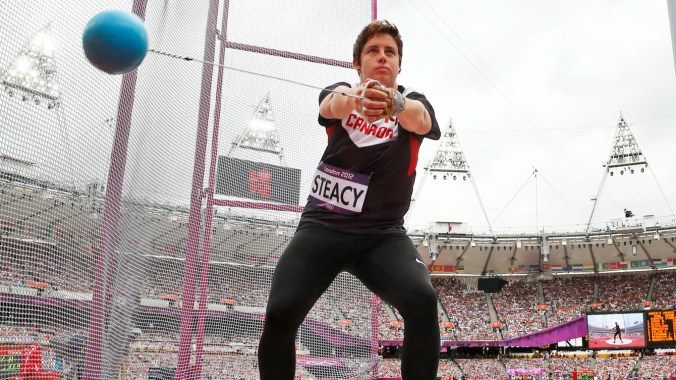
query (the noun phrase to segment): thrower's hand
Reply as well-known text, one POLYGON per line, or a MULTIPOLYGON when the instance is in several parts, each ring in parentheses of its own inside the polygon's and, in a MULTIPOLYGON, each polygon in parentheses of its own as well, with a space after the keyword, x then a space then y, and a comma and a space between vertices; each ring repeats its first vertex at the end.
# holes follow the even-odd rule
POLYGON ((358 94, 364 98, 362 99, 357 99, 356 106, 356 110, 360 112, 368 122, 373 122, 387 116, 388 105, 392 103, 388 97, 387 88, 375 80, 368 80, 358 87, 358 94))
POLYGON ((383 118, 396 116, 405 110, 405 101, 403 95, 395 89, 386 87, 376 80, 367 80, 360 88, 363 99, 358 102, 359 109, 368 121, 372 122, 383 118))

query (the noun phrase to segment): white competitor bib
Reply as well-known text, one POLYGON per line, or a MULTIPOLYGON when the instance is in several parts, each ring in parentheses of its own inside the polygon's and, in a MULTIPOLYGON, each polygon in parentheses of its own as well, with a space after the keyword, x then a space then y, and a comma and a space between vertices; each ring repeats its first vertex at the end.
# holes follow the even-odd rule
POLYGON ((335 167, 321 162, 315 173, 311 185, 309 200, 313 203, 336 213, 345 214, 356 214, 361 213, 368 188, 370 178, 366 175, 335 167))

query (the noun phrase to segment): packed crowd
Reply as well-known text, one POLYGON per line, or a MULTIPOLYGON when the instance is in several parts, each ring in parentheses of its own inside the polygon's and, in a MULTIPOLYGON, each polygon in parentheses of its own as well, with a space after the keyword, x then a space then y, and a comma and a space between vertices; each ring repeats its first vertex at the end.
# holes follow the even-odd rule
MULTIPOLYGON (((547 358, 510 358, 494 359, 470 358, 440 359, 438 375, 444 379, 460 379, 463 374, 466 379, 503 379, 509 377, 510 371, 529 371, 541 368, 552 374, 552 379, 569 379, 574 370, 593 369, 598 379, 626 379, 630 376, 644 380, 661 380, 665 376, 676 376, 676 355, 665 355, 661 353, 641 357, 620 355, 592 357, 588 352, 575 358, 554 354, 547 358)), ((215 333, 206 336, 202 370, 202 379, 224 379, 253 380, 258 378, 256 354, 257 337, 242 331, 236 334, 215 333)), ((152 368, 175 368, 177 364, 178 334, 155 331, 136 334, 130 345, 130 353, 122 363, 122 369, 126 374, 125 379, 147 379, 152 368)), ((37 341, 41 346, 43 369, 47 371, 59 369, 58 361, 64 354, 61 340, 80 330, 65 326, 41 326, 14 324, 0 324, 0 344, 26 346, 37 341)), ((382 377, 399 377, 400 359, 383 359, 378 362, 378 370, 382 377)), ((343 357, 343 362, 357 370, 369 370, 372 363, 367 359, 351 360, 343 357)), ((304 373, 303 379, 313 379, 312 374, 299 366, 299 372, 304 373)))
MULTIPOLYGON (((446 340, 492 340, 519 336, 569 321, 589 311, 612 311, 643 309, 648 300, 654 308, 671 307, 676 304, 676 293, 672 285, 676 282, 676 271, 662 271, 649 274, 607 274, 576 276, 557 276, 553 279, 541 281, 510 281, 500 292, 490 295, 501 328, 492 328, 487 295, 457 278, 437 277, 433 279, 440 303, 447 314, 440 316, 442 338, 446 340), (649 299, 648 291, 652 279, 655 280, 654 295, 649 299), (538 286, 542 287, 542 298, 539 294, 538 286)), ((91 294, 92 280, 82 273, 94 273, 93 255, 61 255, 46 246, 29 248, 20 242, 10 246, 5 242, 0 248, 0 285, 4 291, 29 288, 37 283, 47 285, 32 290, 39 295, 50 296, 61 290, 91 294)), ((207 296, 210 303, 251 308, 250 312, 262 311, 266 305, 272 269, 268 268, 215 263, 210 265, 207 296)), ((310 318, 364 338, 371 337, 371 294, 352 279, 339 277, 340 284, 332 286, 311 311, 310 318)), ((126 270, 141 298, 168 299, 170 305, 180 306, 182 287, 183 261, 144 257, 144 270, 136 267, 126 270), (143 270, 143 276, 135 272, 143 270)), ((402 339, 402 317, 384 312, 385 307, 379 307, 379 339, 402 339)))
POLYGON ((501 291, 492 295, 493 302, 499 321, 503 324, 501 326, 503 338, 507 338, 516 337, 540 330, 545 327, 544 322, 544 315, 536 309, 538 303, 538 296, 537 283, 533 282, 519 281, 510 281, 501 291))
POLYGON ((503 379, 507 377, 507 374, 503 365, 499 360, 493 359, 456 359, 456 361, 465 374, 467 379, 503 379))
MULTIPOLYGON (((505 378, 496 376, 505 374, 504 368, 496 359, 456 359, 452 360, 446 359, 440 359, 437 376, 445 380, 460 379, 464 376, 467 379, 482 379, 505 378)), ((400 376, 400 372, 401 360, 396 359, 385 359, 380 362, 378 366, 380 376, 387 378, 396 378, 400 376)))
POLYGON ((437 291, 438 297, 452 325, 448 333, 451 339, 460 340, 496 340, 497 336, 490 324, 489 309, 486 299, 485 293, 480 292, 453 278, 444 277, 442 278, 433 278, 433 284, 437 291))
POLYGON ((652 305, 654 308, 661 309, 669 308, 676 309, 676 289, 674 289, 674 284, 676 284, 676 271, 670 271, 668 272, 660 272, 655 275, 655 284, 653 292, 652 305))
POLYGON ((623 379, 630 378, 637 367, 637 357, 625 357, 620 356, 616 357, 597 357, 595 361, 594 372, 601 379, 623 379))
POLYGON ((584 313, 594 301, 594 284, 595 278, 591 276, 583 276, 567 277, 559 276, 555 280, 542 282, 544 296, 547 307, 546 317, 548 326, 554 326, 574 319, 584 314, 584 313))
POLYGON ((73 292, 91 292, 93 281, 94 266, 89 255, 78 256, 61 254, 50 246, 29 247, 22 243, 12 243, 4 242, 0 247, 0 285, 13 286, 20 286, 30 282, 43 283, 47 286, 41 290, 45 295, 61 290, 65 290, 73 292))
POLYGON ((379 322, 378 333, 379 339, 384 340, 399 340, 403 339, 403 332, 404 326, 401 317, 396 309, 387 304, 383 303, 379 308, 378 313, 379 322))
POLYGON ((669 378, 669 376, 676 376, 676 355, 653 355, 651 356, 643 356, 639 362, 638 369, 638 375, 646 379, 651 379, 660 380, 664 378, 669 378))
MULTIPOLYGON (((598 287, 597 302, 601 302, 599 309, 609 311, 632 310, 639 310, 644 308, 644 301, 647 300, 650 283, 644 276, 629 275, 602 275, 597 280, 598 287)), ((647 279, 651 277, 647 275, 647 279)))
POLYGON ((538 357, 534 357, 530 358, 507 358, 503 360, 506 369, 519 369, 532 370, 542 368, 548 368, 549 366, 547 362, 544 358, 538 357))
POLYGON ((551 372, 557 375, 570 374, 577 370, 592 369, 592 365, 590 357, 586 356, 584 357, 558 357, 552 356, 549 360, 549 368, 551 372))
MULTIPOLYGON (((257 358, 253 355, 225 354, 207 354, 203 356, 203 362, 201 370, 201 378, 206 380, 217 379, 250 380, 257 380, 259 377, 257 366, 257 358)), ((178 356, 174 353, 149 353, 135 352, 127 357, 123 371, 126 374, 124 378, 128 380, 145 380, 149 378, 148 374, 154 367, 157 372, 160 368, 167 369, 176 369, 178 362, 178 356)))

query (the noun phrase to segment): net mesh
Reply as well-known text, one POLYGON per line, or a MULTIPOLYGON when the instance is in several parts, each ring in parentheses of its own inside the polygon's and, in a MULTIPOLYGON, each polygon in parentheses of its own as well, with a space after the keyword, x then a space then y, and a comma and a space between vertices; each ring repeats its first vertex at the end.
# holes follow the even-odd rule
MULTIPOLYGON (((0 3, 0 213, 0 352, 3 357, 0 378, 35 372, 62 378, 258 378, 256 351, 272 274, 278 258, 291 238, 309 190, 310 177, 325 146, 326 133, 317 124, 319 89, 336 82, 359 79, 350 67, 352 42, 371 17, 371 3, 361 0, 335 2, 255 1, 63 1, 25 2, 12 0, 0 3), (85 59, 81 45, 82 30, 90 17, 105 9, 132 10, 144 18, 152 49, 136 72, 112 77, 93 68, 85 59), (40 366, 14 365, 40 348, 40 366)), ((297 377, 305 379, 373 378, 377 372, 377 302, 353 276, 342 273, 311 311, 297 336, 297 377)))

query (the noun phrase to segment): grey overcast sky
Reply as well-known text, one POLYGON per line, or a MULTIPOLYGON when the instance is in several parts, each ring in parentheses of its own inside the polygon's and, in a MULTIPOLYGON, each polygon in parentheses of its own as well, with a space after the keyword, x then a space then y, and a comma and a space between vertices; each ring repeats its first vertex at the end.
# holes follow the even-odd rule
MULTIPOLYGON (((561 1, 535 0, 487 1, 383 0, 378 2, 378 17, 390 20, 400 28, 405 44, 400 83, 418 88, 431 99, 443 128, 452 120, 468 161, 489 220, 497 231, 584 230, 592 209, 592 198, 599 188, 621 112, 649 163, 649 171, 640 175, 608 176, 592 223, 601 228, 622 215, 624 207, 640 216, 648 215, 648 224, 658 220, 673 220, 673 208, 676 201, 676 148, 676 81, 666 0, 634 1, 582 0, 561 1), (538 172, 537 180, 531 176, 535 168, 538 172)), ((427 179, 410 219, 409 225, 422 227, 435 220, 464 222, 474 230, 486 230, 487 223, 471 184, 427 179)), ((433 156, 437 144, 426 143, 421 154, 421 169, 433 156)))
MULTIPOLYGON (((377 16, 398 24, 404 40, 404 57, 399 83, 423 91, 434 105, 442 130, 452 120, 472 171, 476 192, 469 181, 426 180, 407 223, 411 229, 426 228, 431 221, 458 221, 474 232, 487 231, 486 218, 497 232, 584 230, 605 169, 620 113, 624 115, 650 165, 647 173, 607 177, 593 222, 600 229, 622 216, 624 207, 651 222, 671 223, 676 205, 676 82, 666 0, 444 0, 379 0, 377 16)), ((83 59, 80 37, 85 24, 96 12, 109 8, 131 9, 131 0, 10 2, 0 2, 0 71, 8 67, 31 35, 50 22, 55 39, 55 58, 64 102, 59 114, 27 106, 5 96, 0 97, 2 152, 40 162, 46 175, 69 178, 80 184, 94 179, 105 180, 114 130, 104 121, 115 117, 121 79, 97 71, 83 59)), ((149 54, 139 70, 125 186, 127 195, 163 203, 187 205, 190 195, 201 72, 201 64, 149 54)), ((226 65, 258 74, 226 69, 219 153, 226 154, 261 99, 270 93, 287 164, 303 170, 301 200, 307 195, 307 183, 325 145, 326 135, 316 124, 318 90, 292 82, 322 87, 338 81, 356 82, 356 73, 350 69, 320 68, 313 64, 228 50, 226 65)), ((230 0, 229 40, 349 61, 353 40, 369 19, 370 0, 319 2, 230 0)), ((208 6, 207 0, 149 1, 146 20, 152 48, 200 59, 203 54, 204 28, 208 6)), ((418 174, 419 183, 438 143, 426 140, 421 150, 418 174)))

